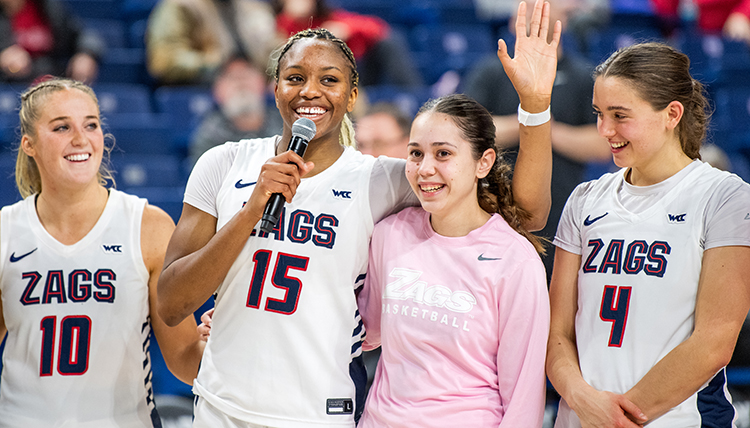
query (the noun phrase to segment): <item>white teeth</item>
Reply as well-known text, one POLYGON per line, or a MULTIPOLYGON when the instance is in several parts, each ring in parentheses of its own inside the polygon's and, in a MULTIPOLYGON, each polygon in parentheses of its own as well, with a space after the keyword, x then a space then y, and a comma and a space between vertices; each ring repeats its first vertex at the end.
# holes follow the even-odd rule
POLYGON ((626 141, 622 141, 624 142, 615 143, 611 143, 611 147, 616 149, 619 148, 623 147, 629 143, 626 141))
POLYGON ((70 155, 65 157, 67 160, 75 162, 88 160, 90 156, 90 154, 85 153, 87 154, 78 154, 70 155))
POLYGON ((300 107, 295 111, 299 114, 324 114, 326 111, 326 109, 319 107, 300 107))
POLYGON ((420 189, 425 192, 433 192, 439 190, 445 186, 442 185, 437 185, 428 187, 422 186, 420 186, 420 189))

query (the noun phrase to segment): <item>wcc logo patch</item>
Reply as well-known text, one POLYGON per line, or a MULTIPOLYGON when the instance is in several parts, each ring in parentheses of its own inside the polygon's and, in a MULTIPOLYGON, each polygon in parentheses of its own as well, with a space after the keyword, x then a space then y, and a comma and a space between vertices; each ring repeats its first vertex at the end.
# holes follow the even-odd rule
POLYGON ((335 197, 341 199, 352 199, 352 193, 351 191, 341 190, 332 189, 333 195, 335 197))
POLYGON ((675 215, 673 214, 667 214, 669 223, 676 224, 685 222, 686 213, 682 214, 675 215))
POLYGON ((123 246, 119 244, 114 244, 110 245, 106 244, 102 244, 101 248, 105 254, 122 254, 123 252, 123 246))

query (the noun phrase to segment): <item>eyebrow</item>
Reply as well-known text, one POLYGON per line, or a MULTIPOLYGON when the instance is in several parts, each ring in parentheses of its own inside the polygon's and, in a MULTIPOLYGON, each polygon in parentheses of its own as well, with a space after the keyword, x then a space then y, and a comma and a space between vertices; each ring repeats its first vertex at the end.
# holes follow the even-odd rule
MULTIPOLYGON (((323 71, 336 70, 343 73, 342 69, 336 66, 329 66, 327 67, 323 67, 322 69, 323 71)), ((300 65, 290 65, 284 68, 285 69, 302 69, 304 68, 300 65)))
MULTIPOLYGON (((610 106, 605 109, 608 111, 613 111, 617 110, 626 111, 631 111, 631 109, 626 107, 620 106, 610 106)), ((597 110, 601 110, 594 104, 592 104, 592 108, 597 110)))
MULTIPOLYGON (((52 122, 63 120, 67 120, 71 118, 68 116, 59 116, 61 117, 57 117, 50 120, 49 123, 54 123, 52 122)), ((95 119, 99 120, 99 117, 94 115, 88 115, 90 116, 86 116, 85 119, 95 119)))
MULTIPOLYGON (((430 144, 430 146, 437 147, 446 145, 455 148, 457 148, 458 147, 454 144, 447 142, 434 142, 430 144)), ((416 142, 409 142, 408 145, 409 146, 416 145, 420 145, 416 142)))

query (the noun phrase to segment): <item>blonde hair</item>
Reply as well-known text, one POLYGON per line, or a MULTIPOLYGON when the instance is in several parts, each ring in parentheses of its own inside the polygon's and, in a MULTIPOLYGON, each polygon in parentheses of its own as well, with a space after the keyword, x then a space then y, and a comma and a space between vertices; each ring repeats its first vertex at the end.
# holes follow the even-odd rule
MULTIPOLYGON (((49 95, 58 91, 77 89, 91 96, 99 112, 99 103, 94 91, 88 86, 80 82, 69 79, 54 78, 40 83, 29 88, 21 96, 21 104, 19 115, 21 135, 25 135, 33 139, 37 137, 36 126, 49 95)), ((41 179, 38 167, 34 159, 26 154, 20 146, 20 139, 19 144, 15 172, 16 185, 23 198, 42 191, 41 179)), ((105 144, 103 158, 97 176, 99 183, 105 187, 109 181, 114 187, 114 178, 109 165, 109 157, 112 147, 105 144)), ((112 137, 108 133, 106 137, 112 137)))
POLYGON ((339 143, 343 146, 356 148, 355 131, 351 120, 348 113, 344 117, 342 123, 341 129, 339 137, 339 143))

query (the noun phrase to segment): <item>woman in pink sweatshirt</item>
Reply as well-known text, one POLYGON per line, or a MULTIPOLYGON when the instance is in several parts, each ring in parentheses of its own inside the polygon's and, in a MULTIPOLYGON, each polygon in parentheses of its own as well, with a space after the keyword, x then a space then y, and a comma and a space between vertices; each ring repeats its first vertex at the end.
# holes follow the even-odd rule
MULTIPOLYGON (((422 207, 408 208, 376 224, 372 237, 367 277, 358 302, 367 333, 364 350, 382 347, 382 353, 359 427, 541 427, 545 396, 544 364, 549 326, 549 305, 544 268, 540 260, 541 243, 520 225, 525 212, 515 203, 510 190, 509 165, 495 152, 495 129, 490 113, 478 103, 463 95, 452 95, 427 102, 419 111, 412 126, 405 174, 422 207)), ((518 38, 515 59, 511 61, 501 41, 498 55, 520 96, 519 118, 521 134, 549 129, 549 98, 555 73, 554 59, 559 36, 559 24, 552 43, 547 43, 549 5, 538 3, 531 20, 531 36, 518 38), (526 61, 540 73, 533 76, 512 69, 515 60, 526 61), (524 78, 534 83, 533 89, 524 86, 524 78), (541 68, 551 58, 554 63, 541 68)), ((517 34, 526 34, 525 17, 517 22, 517 34)))

